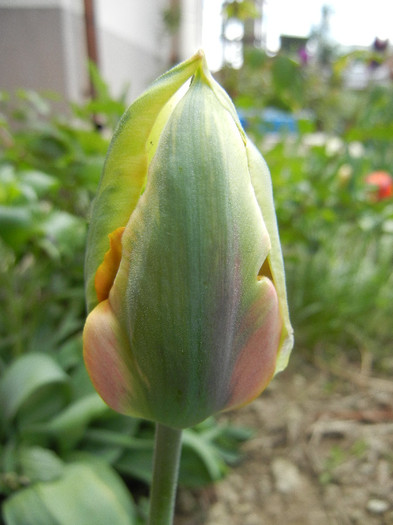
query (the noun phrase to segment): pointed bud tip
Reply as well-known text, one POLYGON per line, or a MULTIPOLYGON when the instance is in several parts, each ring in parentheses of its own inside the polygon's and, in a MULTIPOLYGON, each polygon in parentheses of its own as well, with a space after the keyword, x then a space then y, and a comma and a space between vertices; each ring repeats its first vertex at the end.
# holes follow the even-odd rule
POLYGON ((202 67, 204 70, 208 70, 205 52, 204 51, 201 47, 195 54, 194 57, 199 60, 200 60, 202 67))

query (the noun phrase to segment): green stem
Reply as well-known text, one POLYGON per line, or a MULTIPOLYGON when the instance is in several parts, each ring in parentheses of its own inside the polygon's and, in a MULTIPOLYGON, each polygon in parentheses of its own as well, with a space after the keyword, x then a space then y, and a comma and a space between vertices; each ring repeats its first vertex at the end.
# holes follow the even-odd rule
POLYGON ((181 448, 181 437, 182 431, 158 424, 156 426, 153 478, 151 491, 149 525, 172 525, 179 467, 181 448))

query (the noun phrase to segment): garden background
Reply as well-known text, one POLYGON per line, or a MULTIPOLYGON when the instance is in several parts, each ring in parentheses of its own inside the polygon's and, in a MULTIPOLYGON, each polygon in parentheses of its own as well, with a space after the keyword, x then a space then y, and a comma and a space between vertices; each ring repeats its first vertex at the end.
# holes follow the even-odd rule
MULTIPOLYGON (((392 403, 393 233, 392 165, 393 115, 392 53, 389 45, 345 52, 315 33, 313 53, 303 40, 291 39, 274 55, 242 38, 242 67, 224 65, 215 75, 233 98, 246 131, 260 148, 270 168, 286 268, 290 310, 297 343, 289 366, 251 406, 185 430, 176 523, 252 524, 305 524, 393 523, 393 407, 392 403), (348 72, 359 66, 366 76, 361 86, 348 85, 348 72), (368 176, 374 172, 386 173, 376 181, 368 176), (377 73, 383 69, 389 73, 381 79, 377 73)), ((143 523, 146 515, 154 430, 150 423, 120 416, 105 406, 90 385, 82 360, 81 334, 85 317, 83 273, 84 250, 90 205, 95 193, 112 131, 127 104, 127 91, 114 97, 93 61, 88 68, 93 96, 82 102, 68 102, 55 93, 46 94, 24 88, 0 94, 0 487, 2 506, 1 524, 12 525, 143 523)), ((246 26, 256 13, 243 8, 251 2, 231 2, 223 20, 237 19, 246 26)), ((171 45, 176 45, 177 10, 163 13, 171 45)))

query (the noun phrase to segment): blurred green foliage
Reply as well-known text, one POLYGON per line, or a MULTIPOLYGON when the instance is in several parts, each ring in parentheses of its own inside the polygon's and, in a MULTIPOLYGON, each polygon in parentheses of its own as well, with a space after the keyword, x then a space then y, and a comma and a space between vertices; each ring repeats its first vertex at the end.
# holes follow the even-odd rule
MULTIPOLYGON (((71 105, 67 115, 53 109, 58 101, 29 91, 20 91, 11 97, 4 93, 0 95, 0 477, 1 524, 9 525, 84 525, 88 523, 130 525, 144 522, 146 515, 146 486, 150 483, 154 436, 154 424, 119 415, 107 407, 95 392, 86 373, 82 358, 82 332, 85 316, 83 276, 84 251, 89 209, 96 190, 113 129, 125 108, 124 99, 113 100, 96 70, 91 68, 97 98, 82 105, 71 105), (131 493, 137 491, 138 505, 134 503, 131 493)), ((218 424, 213 418, 185 432, 180 477, 183 486, 196 487, 220 479, 240 457, 239 445, 251 436, 247 429, 218 424)))
POLYGON ((360 158, 352 158, 348 151, 353 143, 342 143, 342 149, 332 154, 329 150, 329 141, 322 145, 307 146, 304 142, 297 141, 291 144, 277 143, 265 155, 273 175, 276 204, 286 264, 289 299, 298 347, 305 355, 312 356, 316 350, 323 350, 329 354, 336 355, 344 352, 349 359, 357 358, 367 351, 374 357, 376 365, 382 365, 384 358, 392 354, 391 321, 393 313, 392 263, 393 251, 393 199, 374 202, 364 182, 365 175, 376 168, 371 155, 367 157, 367 147, 363 151, 360 158))
POLYGON ((378 201, 371 194, 364 178, 371 172, 383 170, 393 175, 393 123, 393 85, 391 81, 384 84, 370 81, 364 89, 351 89, 345 86, 345 76, 351 65, 361 63, 367 67, 375 58, 372 52, 359 51, 336 57, 327 69, 315 63, 302 64, 297 56, 281 54, 270 56, 255 48, 245 50, 245 62, 240 70, 224 69, 218 75, 234 97, 236 105, 245 119, 246 130, 262 151, 272 174, 276 207, 285 259, 291 316, 295 329, 296 351, 311 359, 316 352, 329 356, 360 360, 367 352, 379 371, 392 369, 388 357, 392 355, 391 322, 393 315, 393 197, 378 201), (266 132, 269 128, 264 119, 270 106, 285 111, 293 120, 298 133, 289 133, 286 127, 282 134, 266 132))
POLYGON ((256 7, 254 2, 249 0, 240 0, 242 1, 234 0, 224 2, 223 7, 223 14, 226 19, 230 19, 233 18, 238 20, 245 21, 249 19, 254 19, 258 17, 259 13, 256 7))

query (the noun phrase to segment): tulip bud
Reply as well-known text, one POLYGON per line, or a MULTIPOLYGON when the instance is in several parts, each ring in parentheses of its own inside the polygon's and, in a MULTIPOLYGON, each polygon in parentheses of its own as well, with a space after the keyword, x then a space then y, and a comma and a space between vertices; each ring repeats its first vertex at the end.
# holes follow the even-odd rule
POLYGON ((265 388, 275 373, 285 368, 293 343, 287 305, 283 264, 268 169, 260 154, 245 135, 229 97, 210 75, 203 54, 199 53, 160 77, 125 113, 112 140, 92 212, 86 255, 86 291, 89 314, 84 331, 84 357, 89 374, 97 391, 112 408, 122 413, 152 420, 171 427, 182 428, 196 424, 212 414, 248 403, 265 388), (192 79, 185 91, 179 88, 192 79))

